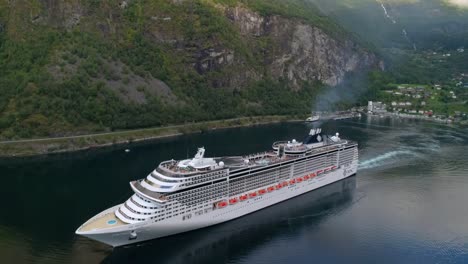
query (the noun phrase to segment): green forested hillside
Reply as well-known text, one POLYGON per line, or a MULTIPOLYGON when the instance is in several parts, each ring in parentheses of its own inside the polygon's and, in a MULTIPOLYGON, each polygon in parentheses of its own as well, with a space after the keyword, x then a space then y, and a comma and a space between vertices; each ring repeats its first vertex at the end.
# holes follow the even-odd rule
POLYGON ((268 35, 255 36, 243 35, 226 14, 228 8, 241 7, 266 17, 277 15, 295 22, 313 25, 338 41, 346 41, 351 37, 332 21, 322 15, 307 1, 256 0, 252 1, 216 0, 133 0, 125 1, 67 0, 63 1, 21 0, 0 0, 0 138, 6 139, 64 135, 97 131, 132 128, 252 115, 306 113, 313 105, 313 97, 322 87, 320 80, 306 80, 293 83, 279 76, 275 76, 266 68, 277 56, 282 44, 268 35))

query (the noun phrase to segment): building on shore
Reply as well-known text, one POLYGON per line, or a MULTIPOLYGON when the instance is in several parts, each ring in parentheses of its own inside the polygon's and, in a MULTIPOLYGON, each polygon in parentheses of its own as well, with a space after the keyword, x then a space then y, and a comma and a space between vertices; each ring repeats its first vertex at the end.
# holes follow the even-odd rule
POLYGON ((369 101, 368 104, 368 113, 370 114, 374 114, 385 113, 387 112, 386 108, 386 104, 385 104, 381 102, 377 102, 369 101))

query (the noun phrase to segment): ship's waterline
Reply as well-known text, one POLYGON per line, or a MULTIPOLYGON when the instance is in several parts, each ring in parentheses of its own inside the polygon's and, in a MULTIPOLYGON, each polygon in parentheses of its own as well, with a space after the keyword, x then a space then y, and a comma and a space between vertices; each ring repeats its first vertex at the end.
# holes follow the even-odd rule
POLYGON ((199 148, 194 158, 179 161, 173 160, 164 161, 144 179, 131 182, 130 186, 135 193, 124 203, 108 209, 93 217, 77 229, 76 233, 115 247, 168 236, 214 225, 228 221, 262 209, 356 174, 358 161, 357 143, 341 139, 338 133, 330 137, 322 134, 321 128, 311 129, 309 134, 301 143, 295 140, 275 142, 272 146, 273 150, 241 156, 205 158, 205 148, 199 148))

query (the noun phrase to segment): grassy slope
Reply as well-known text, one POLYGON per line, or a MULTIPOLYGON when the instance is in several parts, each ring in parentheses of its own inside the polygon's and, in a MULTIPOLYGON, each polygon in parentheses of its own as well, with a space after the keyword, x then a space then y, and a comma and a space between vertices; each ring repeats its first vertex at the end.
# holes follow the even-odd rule
POLYGON ((47 9, 37 0, 28 1, 18 0, 11 7, 6 0, 0 0, 0 73, 0 137, 5 139, 66 135, 72 133, 83 133, 171 124, 189 121, 229 118, 237 116, 302 113, 310 108, 309 100, 318 84, 307 84, 298 92, 291 92, 285 83, 274 82, 267 79, 257 83, 251 83, 246 90, 213 89, 213 80, 221 80, 234 72, 249 69, 261 70, 263 66, 252 47, 263 45, 262 40, 245 40, 213 4, 233 5, 239 2, 261 13, 291 16, 319 26, 328 32, 343 36, 337 26, 319 14, 312 5, 300 0, 293 0, 287 5, 278 0, 233 1, 225 0, 185 1, 180 5, 175 5, 167 0, 137 0, 124 10, 120 9, 114 1, 74 0, 61 1, 58 5, 59 10, 47 9), (157 96, 147 95, 148 103, 142 104, 123 102, 106 84, 107 80, 125 85, 125 80, 139 75, 148 80, 155 78, 162 80, 170 86, 178 99, 175 104, 168 103, 157 96), (205 74, 200 74, 189 66, 193 61, 194 50, 220 46, 233 50, 246 64, 237 67, 228 67, 205 74), (78 25, 66 31, 63 27, 70 15, 67 8, 79 6, 89 14, 82 17, 78 25), (184 40, 182 48, 162 41, 156 42, 150 32, 156 32, 165 37, 184 40), (107 65, 122 61, 128 75, 119 76, 107 65), (171 20, 161 20, 169 16, 171 20))

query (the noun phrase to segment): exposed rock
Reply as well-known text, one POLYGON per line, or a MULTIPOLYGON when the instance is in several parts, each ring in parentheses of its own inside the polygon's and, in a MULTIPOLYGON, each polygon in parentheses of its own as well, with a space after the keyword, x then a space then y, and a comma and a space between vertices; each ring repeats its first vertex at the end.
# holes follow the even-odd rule
POLYGON ((264 31, 264 26, 265 18, 261 16, 257 13, 243 7, 237 6, 239 7, 225 9, 227 17, 232 21, 239 27, 241 34, 246 35, 251 35, 258 36, 263 35, 264 31))
POLYGON ((271 46, 265 54, 266 67, 269 75, 278 78, 284 78, 291 81, 292 85, 298 87, 302 81, 318 80, 332 86, 336 85, 342 81, 346 73, 374 66, 378 63, 375 55, 362 49, 355 43, 349 40, 337 40, 329 36, 321 29, 294 19, 287 19, 280 16, 270 16, 264 17, 243 7, 227 8, 225 14, 239 29, 244 36, 261 36, 271 38, 271 46))
POLYGON ((34 23, 45 22, 48 24, 53 25, 57 27, 62 27, 66 29, 71 29, 76 26, 80 23, 81 19, 84 15, 84 7, 80 0, 61 1, 57 0, 40 0, 44 8, 44 13, 35 17, 33 20, 34 23))
MULTIPOLYGON (((160 98, 162 102, 169 104, 177 103, 181 103, 173 93, 169 86, 162 81, 151 76, 143 77, 136 74, 129 69, 126 65, 119 61, 108 61, 106 59, 100 67, 105 68, 107 72, 107 76, 99 75, 93 78, 93 82, 101 82, 116 93, 124 102, 130 103, 143 104, 147 103, 148 96, 154 96, 160 98)), ((79 65, 83 63, 82 59, 78 58, 67 52, 59 52, 54 57, 54 62, 46 68, 57 81, 62 82, 73 76, 77 73, 79 65), (63 59, 63 57, 67 57, 69 61, 63 59)))
POLYGON ((80 13, 74 13, 67 19, 66 20, 64 24, 65 28, 70 29, 76 26, 80 23, 81 15, 80 13))
POLYGON ((131 102, 139 104, 146 104, 149 96, 155 96, 161 99, 161 101, 170 104, 174 103, 178 100, 168 85, 162 81, 153 77, 150 75, 144 78, 132 72, 126 65, 119 61, 105 61, 104 65, 113 73, 111 78, 103 76, 96 78, 96 80, 104 82, 106 86, 113 90, 126 102, 131 102))
POLYGON ((119 3, 119 7, 122 9, 126 9, 127 8, 129 4, 128 1, 122 1, 119 3))
POLYGON ((231 65, 234 61, 234 52, 231 50, 225 49, 221 47, 211 48, 199 51, 196 56, 197 56, 195 66, 196 70, 201 74, 203 74, 207 72, 216 70, 227 65, 231 65))
POLYGON ((34 24, 42 24, 40 23, 44 22, 44 17, 40 15, 37 15, 33 17, 31 21, 34 24))

